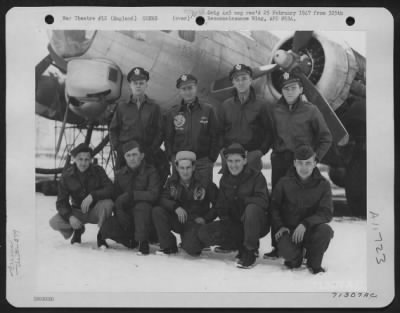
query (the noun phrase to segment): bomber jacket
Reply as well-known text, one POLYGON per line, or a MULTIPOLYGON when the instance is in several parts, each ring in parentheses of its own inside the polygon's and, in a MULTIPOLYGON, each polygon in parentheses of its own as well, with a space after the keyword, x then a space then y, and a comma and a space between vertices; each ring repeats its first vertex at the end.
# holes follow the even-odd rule
POLYGON ((188 221, 193 220, 198 217, 204 218, 206 222, 210 222, 216 218, 216 213, 214 209, 218 193, 218 188, 214 183, 210 183, 206 188, 194 175, 187 189, 180 181, 178 174, 174 173, 168 180, 164 187, 159 203, 161 206, 169 211, 174 213, 176 208, 181 207, 188 213, 188 221), (211 203, 212 207, 209 207, 211 203))
POLYGON ((276 231, 283 226, 292 230, 302 223, 307 229, 316 225, 329 222, 332 218, 333 210, 332 196, 330 184, 321 174, 317 167, 315 168, 310 178, 304 182, 299 178, 293 166, 284 177, 282 177, 272 192, 271 207, 272 222, 276 231))
POLYGON ((153 166, 148 164, 143 159, 141 165, 137 168, 133 170, 126 165, 119 170, 115 175, 114 188, 114 198, 116 199, 123 194, 128 194, 130 199, 135 202, 140 201, 145 201, 152 204, 157 201, 160 193, 160 180, 157 171, 153 166))
POLYGON ((299 96, 299 99, 293 106, 292 110, 289 110, 289 106, 282 96, 271 108, 270 113, 274 130, 274 139, 273 148, 275 152, 294 151, 299 144, 307 144, 313 147, 318 160, 321 161, 331 146, 332 140, 332 135, 321 113, 317 107, 311 103, 303 100, 299 96))
POLYGON ((64 170, 58 184, 58 194, 56 204, 57 212, 67 221, 72 214, 72 209, 81 209, 81 203, 90 193, 94 200, 91 207, 99 200, 107 199, 111 199, 113 195, 113 186, 111 181, 102 167, 97 165, 91 164, 85 172, 81 173, 78 169, 75 164, 72 165, 64 170))
POLYGON ((263 154, 267 153, 271 146, 273 133, 267 106, 266 100, 256 95, 255 90, 251 87, 248 100, 242 104, 239 99, 236 90, 234 96, 224 101, 219 107, 218 112, 218 116, 220 127, 221 145, 226 148, 233 143, 239 143, 248 151, 260 150, 263 154))
POLYGON ((144 100, 141 104, 140 110, 131 98, 129 102, 122 102, 118 104, 110 125, 110 141, 113 147, 116 148, 120 147, 122 144, 131 140, 137 140, 142 142, 146 152, 155 152, 160 146, 163 140, 162 127, 162 117, 159 105, 154 102, 145 95, 144 100))
POLYGON ((165 146, 169 159, 178 152, 184 150, 188 150, 194 152, 198 158, 208 157, 213 163, 217 159, 219 152, 218 126, 216 116, 214 110, 211 105, 201 102, 197 99, 189 106, 182 101, 180 104, 173 106, 166 116, 166 123, 165 146))
POLYGON ((255 204, 263 208, 267 214, 267 212, 269 205, 269 194, 266 180, 261 172, 249 167, 246 165, 243 170, 239 175, 234 176, 226 169, 221 178, 220 183, 220 188, 216 205, 217 212, 219 217, 222 218, 228 217, 236 221, 241 221, 241 218, 247 205, 251 204, 255 204))

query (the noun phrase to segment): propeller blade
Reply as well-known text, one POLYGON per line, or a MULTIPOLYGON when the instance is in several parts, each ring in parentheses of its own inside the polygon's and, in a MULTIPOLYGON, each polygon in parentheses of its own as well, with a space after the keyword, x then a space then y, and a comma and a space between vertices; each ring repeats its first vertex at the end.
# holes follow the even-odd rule
POLYGON ((314 85, 299 68, 295 68, 293 71, 301 80, 303 84, 303 89, 305 95, 309 101, 317 106, 322 114, 332 134, 333 141, 340 146, 347 144, 349 137, 348 133, 342 123, 339 119, 326 100, 314 85))
POLYGON ((253 79, 256 79, 271 72, 276 69, 278 65, 276 64, 267 64, 269 65, 265 65, 258 67, 252 69, 253 73, 253 79))
POLYGON ((292 47, 292 51, 296 53, 308 44, 309 41, 312 37, 313 31, 296 31, 294 35, 292 47))
POLYGON ((56 148, 55 155, 56 157, 58 153, 61 145, 62 139, 65 129, 68 116, 69 108, 68 104, 67 104, 61 129, 57 143, 56 148))

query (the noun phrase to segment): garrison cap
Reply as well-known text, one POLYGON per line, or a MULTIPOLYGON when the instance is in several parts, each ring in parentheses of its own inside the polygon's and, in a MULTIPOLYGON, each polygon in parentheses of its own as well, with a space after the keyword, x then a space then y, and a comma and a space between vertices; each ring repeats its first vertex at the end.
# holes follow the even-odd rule
POLYGON ((140 80, 144 80, 148 81, 149 79, 149 72, 140 67, 135 67, 128 73, 127 78, 128 82, 133 81, 140 80))
POLYGON ((196 161, 196 154, 194 152, 190 151, 180 151, 176 154, 175 159, 176 164, 179 161, 184 160, 188 160, 193 162, 196 161))
POLYGON ((240 74, 249 74, 251 78, 253 74, 253 73, 251 68, 248 66, 244 64, 236 64, 232 69, 229 74, 230 81, 231 80, 236 76, 240 74))
POLYGON ((242 156, 244 159, 246 156, 246 151, 243 147, 243 146, 238 143, 233 143, 225 149, 224 148, 223 154, 226 159, 228 155, 233 154, 238 154, 242 156))
POLYGON ((195 83, 196 85, 198 81, 197 79, 194 75, 190 74, 183 74, 177 79, 176 84, 176 88, 180 88, 180 87, 190 83, 195 83))
POLYGON ((73 149, 71 151, 71 155, 74 157, 78 156, 76 155, 82 152, 88 152, 92 157, 93 151, 86 143, 81 143, 73 149))
POLYGON ((301 86, 302 84, 302 83, 300 79, 297 75, 287 72, 283 72, 279 79, 279 84, 282 91, 283 87, 291 83, 296 82, 300 83, 301 86))
POLYGON ((295 150, 294 157, 295 160, 306 160, 310 158, 315 155, 315 153, 311 146, 304 144, 297 146, 295 150))
POLYGON ((135 148, 139 148, 140 151, 140 145, 137 141, 133 140, 132 140, 130 141, 129 141, 123 144, 122 149, 124 154, 131 150, 135 148))

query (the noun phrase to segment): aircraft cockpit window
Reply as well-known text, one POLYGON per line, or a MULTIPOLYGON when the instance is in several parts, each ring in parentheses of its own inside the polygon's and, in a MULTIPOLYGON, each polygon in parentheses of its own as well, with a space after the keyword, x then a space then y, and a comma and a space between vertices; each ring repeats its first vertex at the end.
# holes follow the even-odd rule
POLYGON ((195 31, 178 31, 178 33, 179 37, 185 40, 190 42, 194 42, 195 38, 195 31))
POLYGON ((89 48, 92 42, 95 35, 96 31, 80 30, 53 30, 48 32, 49 37, 51 46, 56 53, 61 57, 65 58, 70 57, 74 57, 79 56, 85 53, 89 48))

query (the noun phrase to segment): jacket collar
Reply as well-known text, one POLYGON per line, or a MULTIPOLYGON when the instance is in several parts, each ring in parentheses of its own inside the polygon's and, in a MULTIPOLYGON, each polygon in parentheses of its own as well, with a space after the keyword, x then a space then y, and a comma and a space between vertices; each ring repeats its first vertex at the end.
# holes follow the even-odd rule
POLYGON ((190 105, 191 108, 189 109, 187 104, 185 103, 183 99, 182 98, 180 105, 181 103, 180 110, 183 111, 191 111, 195 109, 200 108, 200 103, 198 97, 195 98, 195 99, 190 105))
MULTIPOLYGON (((140 101, 141 105, 144 105, 145 103, 149 103, 149 99, 145 93, 143 97, 144 98, 139 99, 142 101, 140 101)), ((130 100, 129 102, 136 105, 136 98, 133 97, 133 95, 130 96, 130 100)))
MULTIPOLYGON (((183 185, 180 180, 179 174, 175 171, 174 171, 172 175, 171 175, 169 179, 171 184, 178 185, 183 185)), ((197 179, 196 172, 194 172, 191 179, 189 186, 190 187, 194 186, 195 185, 199 184, 199 180, 197 179)))
POLYGON ((288 171, 286 175, 286 176, 290 177, 295 180, 299 184, 306 186, 314 185, 324 179, 321 173, 317 167, 315 167, 310 177, 311 178, 306 181, 302 181, 300 177, 298 175, 294 166, 292 166, 288 171))
MULTIPOLYGON (((296 102, 297 103, 294 103, 291 111, 295 111, 299 106, 303 106, 304 104, 304 100, 303 102, 301 94, 296 102)), ((278 100, 278 104, 279 104, 283 106, 288 110, 289 110, 289 104, 288 104, 283 96, 280 96, 282 97, 278 100)))
POLYGON ((123 173, 125 174, 129 174, 129 173, 134 175, 135 176, 139 174, 143 173, 146 166, 146 163, 144 159, 143 159, 141 163, 137 168, 133 169, 129 168, 129 166, 127 165, 124 166, 122 170, 123 173))
MULTIPOLYGON (((248 98, 243 104, 244 105, 255 100, 256 99, 256 95, 255 90, 253 86, 250 86, 249 96, 248 98)), ((239 103, 242 104, 240 100, 239 97, 238 93, 236 89, 234 89, 233 92, 234 97, 234 101, 239 103)))

